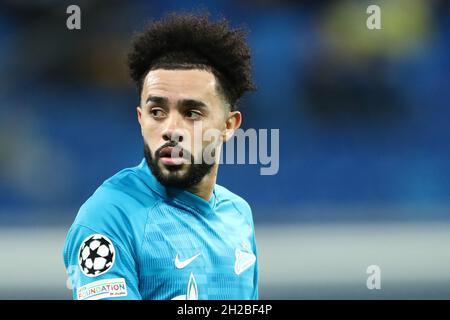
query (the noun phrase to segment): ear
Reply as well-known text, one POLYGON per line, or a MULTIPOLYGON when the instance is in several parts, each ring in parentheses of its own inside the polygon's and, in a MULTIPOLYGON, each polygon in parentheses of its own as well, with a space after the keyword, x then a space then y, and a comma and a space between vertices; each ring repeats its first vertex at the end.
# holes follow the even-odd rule
POLYGON ((136 106, 138 107, 136 108, 138 121, 140 125, 141 129, 141 133, 143 136, 143 127, 142 112, 142 108, 140 106, 136 106))
POLYGON ((242 116, 240 112, 238 111, 230 111, 229 114, 228 118, 226 121, 226 127, 224 133, 224 141, 228 141, 232 136, 234 134, 235 130, 239 128, 241 124, 242 120, 242 116))

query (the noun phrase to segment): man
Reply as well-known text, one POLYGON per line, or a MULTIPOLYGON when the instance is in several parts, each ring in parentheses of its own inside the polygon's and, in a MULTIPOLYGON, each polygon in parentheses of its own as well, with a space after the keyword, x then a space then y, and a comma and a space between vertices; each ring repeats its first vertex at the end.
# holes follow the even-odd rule
POLYGON ((145 158, 138 166, 122 170, 102 184, 80 209, 65 241, 64 260, 73 290, 73 299, 258 299, 258 270, 252 213, 246 201, 216 183, 219 153, 223 142, 229 139, 241 123, 241 114, 236 109, 239 98, 247 91, 254 89, 250 72, 250 54, 240 29, 229 29, 225 20, 210 22, 207 17, 188 14, 172 14, 150 25, 136 37, 129 58, 130 73, 139 90, 140 98, 137 114, 143 137, 145 158), (198 145, 198 134, 203 136, 198 145))

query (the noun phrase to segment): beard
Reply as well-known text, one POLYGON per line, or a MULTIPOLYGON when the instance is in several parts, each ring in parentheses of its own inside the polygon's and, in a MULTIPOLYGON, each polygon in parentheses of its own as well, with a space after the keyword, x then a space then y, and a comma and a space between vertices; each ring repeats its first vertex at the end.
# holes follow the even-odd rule
POLYGON ((175 147, 177 144, 171 143, 165 144, 156 150, 153 154, 147 143, 144 142, 144 156, 148 166, 155 177, 161 184, 167 187, 171 187, 183 189, 187 189, 198 184, 211 170, 214 164, 209 164, 203 161, 199 164, 195 164, 193 156, 183 149, 185 156, 190 158, 190 163, 177 166, 166 167, 166 171, 162 169, 159 164, 160 156, 160 151, 164 148, 170 146, 175 147), (187 169, 182 169, 187 166, 187 169))

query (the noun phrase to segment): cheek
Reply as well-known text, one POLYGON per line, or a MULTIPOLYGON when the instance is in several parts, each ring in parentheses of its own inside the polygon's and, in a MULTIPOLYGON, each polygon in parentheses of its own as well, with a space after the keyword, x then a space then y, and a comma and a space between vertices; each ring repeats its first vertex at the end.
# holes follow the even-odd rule
POLYGON ((221 122, 217 121, 214 123, 210 123, 209 127, 203 128, 202 143, 204 149, 212 144, 216 146, 222 142, 222 139, 221 139, 225 125, 221 122))
POLYGON ((148 138, 154 138, 156 134, 156 130, 157 131, 155 127, 148 124, 147 124, 143 126, 142 125, 142 130, 145 137, 148 138))
POLYGON ((142 126, 142 133, 145 141, 150 147, 153 151, 158 144, 162 138, 161 131, 158 126, 149 124, 145 124, 147 125, 142 126))

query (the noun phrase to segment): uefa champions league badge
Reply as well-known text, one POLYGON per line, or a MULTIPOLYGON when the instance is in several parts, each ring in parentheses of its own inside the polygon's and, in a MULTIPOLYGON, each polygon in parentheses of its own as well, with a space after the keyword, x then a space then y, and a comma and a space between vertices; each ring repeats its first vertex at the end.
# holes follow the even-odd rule
POLYGON ((78 261, 79 267, 83 274, 89 277, 96 277, 109 271, 113 266, 115 259, 115 249, 110 239, 104 235, 98 234, 92 234, 85 239, 82 243, 79 250, 78 261))

